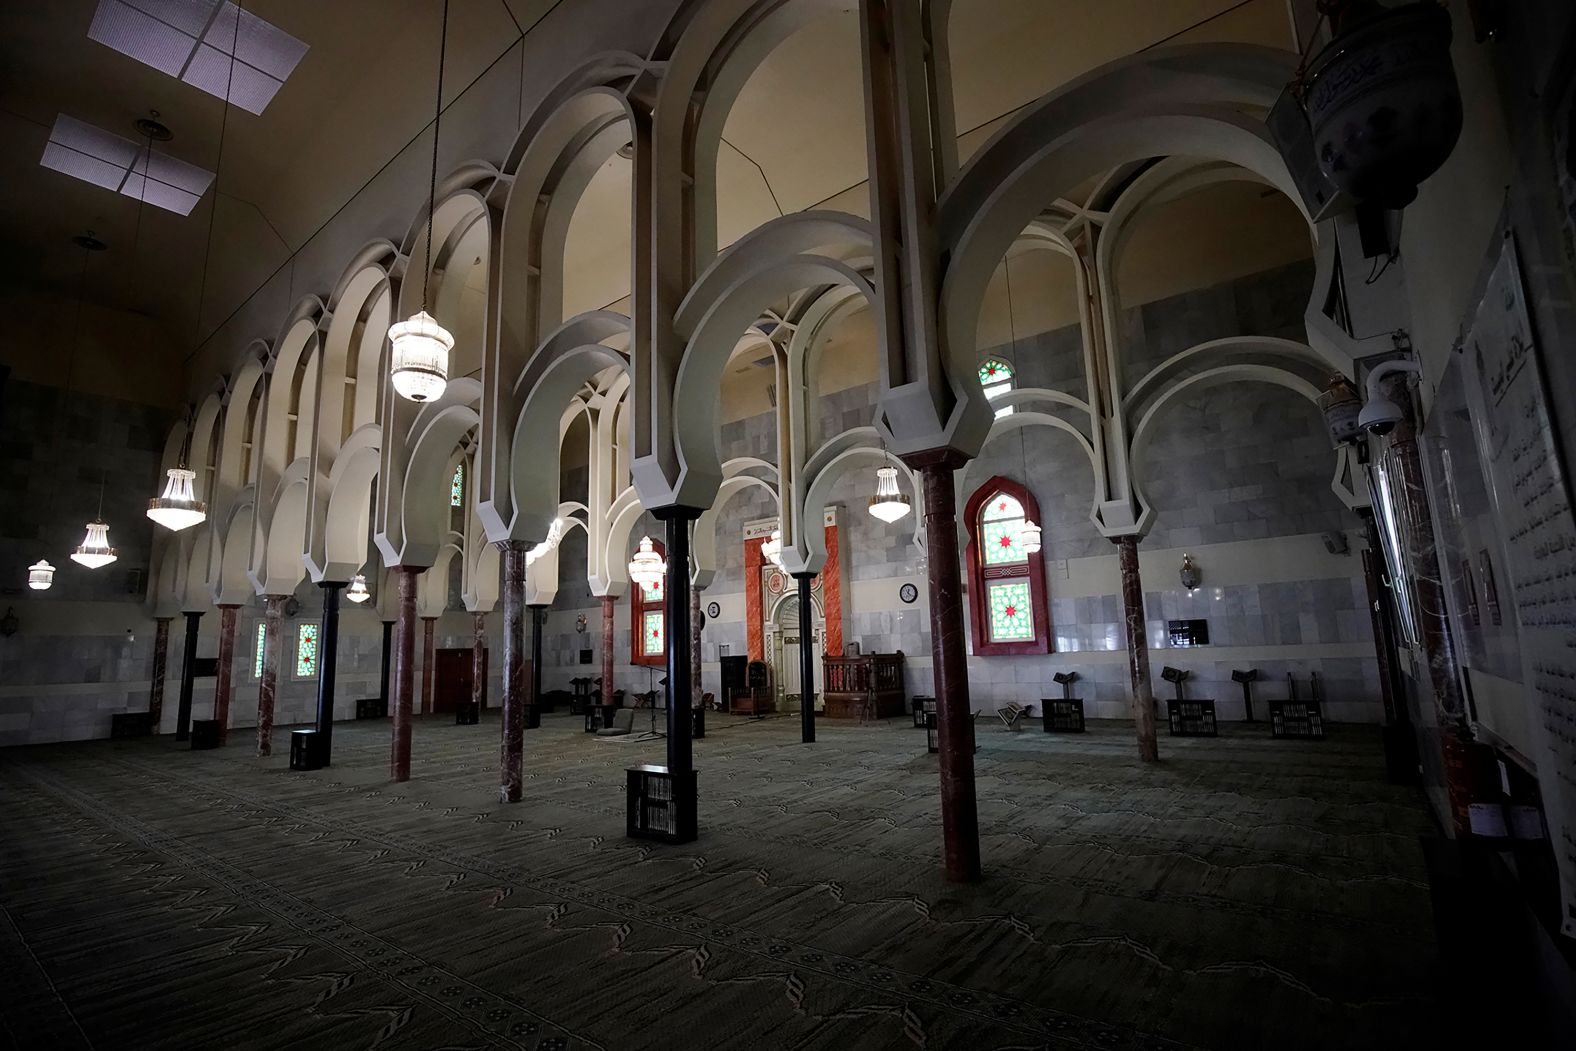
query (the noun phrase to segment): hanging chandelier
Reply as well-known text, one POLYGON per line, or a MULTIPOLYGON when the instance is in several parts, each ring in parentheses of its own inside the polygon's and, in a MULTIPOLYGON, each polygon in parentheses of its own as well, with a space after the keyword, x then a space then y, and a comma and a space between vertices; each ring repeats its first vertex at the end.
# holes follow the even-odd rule
POLYGON ((116 561, 118 557, 114 548, 109 545, 107 531, 108 525, 100 519, 96 519, 87 525, 84 541, 70 556, 72 560, 89 569, 100 568, 116 561))
POLYGON ((782 537, 781 530, 777 529, 772 532, 769 537, 762 545, 761 552, 764 559, 781 571, 785 571, 781 557, 782 545, 782 537))
POLYGON ((359 604, 364 603, 371 598, 371 594, 367 587, 365 575, 356 574, 346 592, 346 597, 348 601, 359 604))
POLYGON ((40 561, 30 566, 28 582, 29 587, 34 590, 47 590, 52 586, 54 573, 56 568, 42 558, 40 561))
POLYGON ((653 587, 663 582, 667 572, 667 565, 664 558, 655 551, 652 540, 649 536, 644 536, 639 543, 638 549, 628 565, 629 576, 632 581, 643 588, 653 587))
POLYGON ((1018 533, 1018 542, 1027 554, 1035 553, 1041 550, 1042 542, 1042 528, 1026 517, 1023 525, 1018 533))
POLYGON ((887 523, 893 523, 906 516, 911 510, 910 498, 900 490, 897 479, 898 472, 895 467, 889 465, 878 468, 876 494, 870 498, 868 508, 871 515, 887 523))
POLYGON ((441 31, 426 236, 426 264, 423 272, 422 309, 405 321, 389 328, 391 380, 397 394, 418 404, 436 400, 446 389, 450 354, 455 342, 454 337, 428 312, 431 305, 430 291, 439 137, 441 122, 443 73, 445 65, 448 0, 444 2, 441 31))
POLYGON ((149 501, 147 517, 159 525, 177 532, 202 523, 207 518, 205 502, 196 499, 193 484, 195 472, 185 467, 184 443, 181 465, 168 470, 166 486, 161 496, 149 501))

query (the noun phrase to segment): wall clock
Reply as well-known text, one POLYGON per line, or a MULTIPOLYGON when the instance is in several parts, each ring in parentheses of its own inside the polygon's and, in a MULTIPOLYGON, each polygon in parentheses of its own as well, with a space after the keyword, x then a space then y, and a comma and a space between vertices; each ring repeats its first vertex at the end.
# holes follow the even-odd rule
POLYGON ((720 604, 714 601, 707 606, 706 614, 710 619, 717 619, 720 615, 720 604))
POLYGON ((905 583, 900 587, 899 596, 902 602, 906 604, 912 604, 917 600, 918 594, 917 587, 912 583, 905 583))

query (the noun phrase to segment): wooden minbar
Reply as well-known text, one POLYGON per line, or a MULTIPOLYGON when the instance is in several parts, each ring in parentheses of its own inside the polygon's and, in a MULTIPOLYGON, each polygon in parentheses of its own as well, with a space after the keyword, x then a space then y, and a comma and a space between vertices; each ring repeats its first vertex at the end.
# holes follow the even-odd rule
POLYGON ((825 703, 824 715, 830 718, 874 718, 901 717, 908 713, 904 683, 904 655, 900 651, 890 654, 864 654, 853 656, 823 658, 823 695, 825 703))

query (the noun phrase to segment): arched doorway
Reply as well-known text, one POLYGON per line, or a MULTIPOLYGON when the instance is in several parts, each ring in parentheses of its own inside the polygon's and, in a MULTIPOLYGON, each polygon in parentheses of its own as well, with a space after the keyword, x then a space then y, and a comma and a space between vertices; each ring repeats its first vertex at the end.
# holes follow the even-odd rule
MULTIPOLYGON (((789 593, 782 596, 770 613, 767 625, 767 650, 772 667, 778 711, 797 710, 802 693, 801 664, 801 648, 805 643, 801 636, 800 603, 797 593, 789 593)), ((825 632, 824 616, 818 587, 812 594, 812 636, 808 643, 812 648, 812 665, 814 669, 814 702, 817 712, 825 706, 822 697, 822 661, 825 632)))

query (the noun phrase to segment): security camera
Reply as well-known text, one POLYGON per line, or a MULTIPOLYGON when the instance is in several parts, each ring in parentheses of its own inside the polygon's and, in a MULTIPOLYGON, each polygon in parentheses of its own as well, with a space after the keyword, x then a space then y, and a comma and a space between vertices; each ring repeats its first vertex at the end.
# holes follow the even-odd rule
POLYGON ((1380 364, 1370 371, 1365 384, 1367 397, 1358 419, 1360 429, 1378 436, 1388 435, 1404 417, 1402 408, 1382 393, 1380 383, 1385 377, 1397 373, 1404 373, 1421 376, 1421 368, 1414 361, 1392 360, 1380 364))

